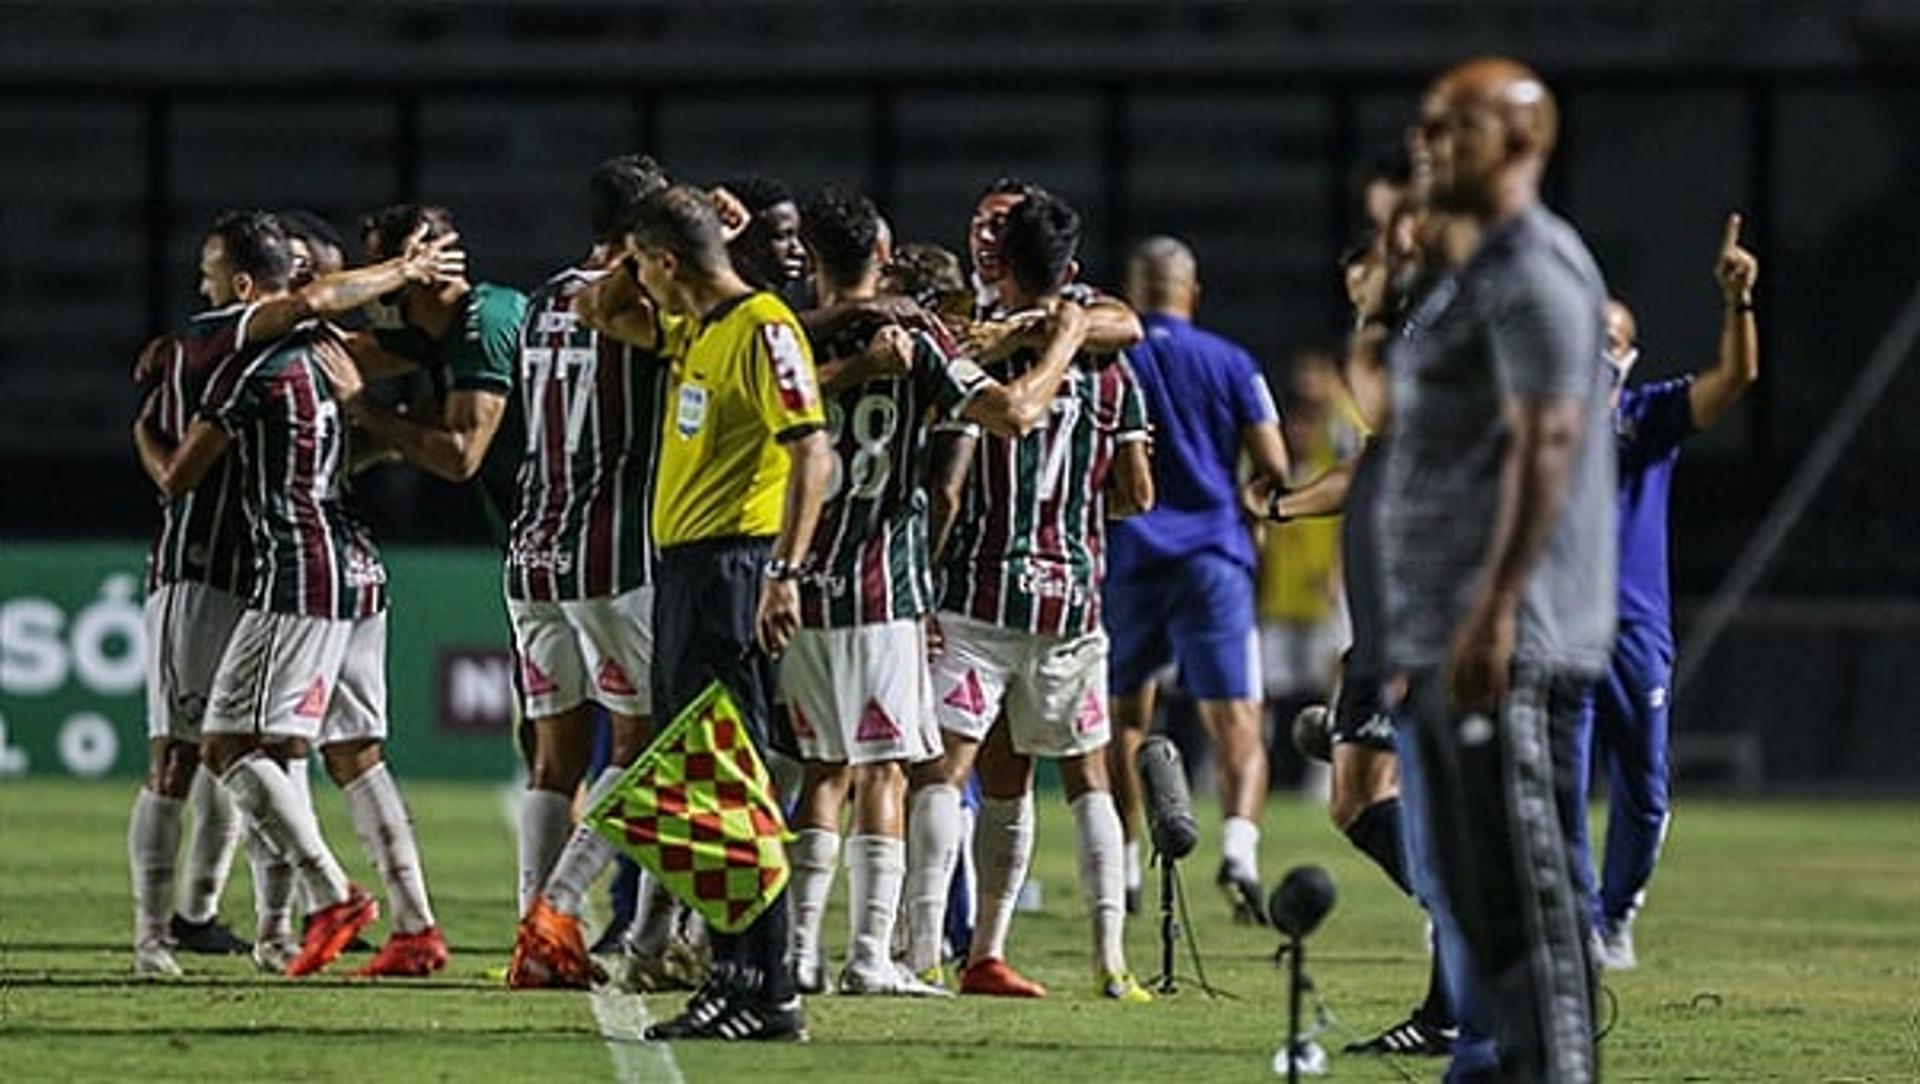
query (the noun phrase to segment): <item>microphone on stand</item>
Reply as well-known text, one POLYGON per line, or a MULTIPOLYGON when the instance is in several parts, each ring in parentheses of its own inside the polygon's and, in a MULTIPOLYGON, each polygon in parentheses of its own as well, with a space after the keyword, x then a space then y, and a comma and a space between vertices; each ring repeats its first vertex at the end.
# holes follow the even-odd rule
POLYGON ((1318 1032, 1302 1037, 1300 1024, 1301 1000, 1312 984, 1305 971, 1305 939, 1322 923, 1337 899, 1336 885, 1325 869, 1314 864, 1292 868, 1270 896, 1268 914, 1273 926, 1288 939, 1281 952, 1289 959, 1288 1027, 1286 1043, 1275 1051, 1272 1063, 1275 1074, 1284 1074, 1290 1084, 1295 1084, 1301 1075, 1324 1075, 1328 1070, 1328 1055, 1313 1039, 1318 1032))
POLYGON ((1138 753, 1137 762, 1145 793, 1146 818, 1153 847, 1164 859, 1180 860, 1191 853, 1197 842, 1197 826, 1192 810, 1192 801, 1184 768, 1178 748, 1165 736, 1155 735, 1145 739, 1138 753))

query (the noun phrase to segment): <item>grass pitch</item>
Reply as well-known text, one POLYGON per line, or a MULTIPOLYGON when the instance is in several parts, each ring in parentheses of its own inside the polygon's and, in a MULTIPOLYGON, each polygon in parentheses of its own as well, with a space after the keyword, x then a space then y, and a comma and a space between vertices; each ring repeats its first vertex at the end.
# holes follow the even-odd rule
MULTIPOLYGON (((138 981, 129 972, 130 901, 123 845, 132 781, 0 784, 0 1076, 8 1080, 207 1079, 356 1080, 601 1080, 660 1074, 661 1062, 604 1044, 589 999, 577 993, 509 994, 486 976, 504 965, 513 929, 514 846, 500 787, 408 784, 439 919, 455 948, 451 968, 432 983, 361 983, 326 976, 298 983, 255 974, 246 960, 181 956, 187 980, 138 981)), ((1649 910, 1637 927, 1642 968, 1606 979, 1618 1014, 1601 1049, 1608 1080, 1920 1081, 1920 804, 1726 804, 1683 800, 1649 910)), ((1267 1063, 1284 1017, 1272 935, 1231 925, 1211 885, 1217 831, 1186 866, 1190 903, 1209 978, 1236 997, 1210 1001, 1193 984, 1149 1007, 1116 1006, 1093 997, 1068 819, 1057 795, 1044 795, 1036 872, 1045 909, 1015 921, 1012 957, 1055 991, 1045 1002, 918 1002, 817 998, 809 1003, 812 1045, 741 1048, 679 1043, 671 1053, 686 1080, 1273 1080, 1267 1063)), ((1426 969, 1420 917, 1307 803, 1280 798, 1268 810, 1262 860, 1269 879, 1297 861, 1326 864, 1340 884, 1340 904, 1312 943, 1312 972, 1339 1022, 1330 1047, 1398 1020, 1419 995, 1426 969)), ((1335 1078, 1360 1081, 1434 1080, 1441 1063, 1334 1057, 1335 1078)), ((335 791, 317 785, 329 838, 356 878, 374 885, 335 791)), ((1155 971, 1157 926, 1149 913, 1129 927, 1130 963, 1143 977, 1155 971)), ((245 860, 239 862, 222 912, 243 933, 252 927, 245 860)), ((839 910, 829 916, 829 944, 839 953, 846 926, 839 910)), ((652 999, 655 1016, 676 1010, 678 996, 652 999)))

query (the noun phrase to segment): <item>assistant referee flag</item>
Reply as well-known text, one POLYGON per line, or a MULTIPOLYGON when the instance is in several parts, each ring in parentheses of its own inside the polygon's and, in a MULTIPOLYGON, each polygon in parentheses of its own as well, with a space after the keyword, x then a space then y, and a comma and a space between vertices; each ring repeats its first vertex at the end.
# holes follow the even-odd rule
POLYGON ((741 932, 779 895, 790 875, 784 844, 789 835, 768 773, 756 752, 738 708, 725 686, 716 680, 666 728, 586 817, 586 823, 655 875, 669 891, 700 913, 712 928, 724 933, 741 932))

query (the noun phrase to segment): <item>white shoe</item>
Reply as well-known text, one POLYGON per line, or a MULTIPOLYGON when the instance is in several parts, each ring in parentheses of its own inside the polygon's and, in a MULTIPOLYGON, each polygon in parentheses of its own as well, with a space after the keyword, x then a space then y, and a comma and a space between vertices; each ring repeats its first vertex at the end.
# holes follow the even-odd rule
POLYGON ((811 996, 827 992, 826 961, 822 955, 815 954, 810 956, 792 958, 787 962, 796 987, 801 994, 811 996))
POLYGON ((923 980, 903 964, 890 961, 875 967, 849 963, 839 976, 838 993, 849 996, 881 996, 935 998, 950 998, 954 995, 949 989, 923 980))
POLYGON ((1612 971, 1628 971, 1637 968, 1637 959, 1630 922, 1624 921, 1597 935, 1596 956, 1602 968, 1612 971))
POLYGON ((300 951, 300 944, 289 939, 262 936, 257 939, 251 951, 251 958, 261 972, 269 974, 284 974, 288 965, 300 951))
POLYGON ((148 941, 135 945, 133 968, 135 974, 144 976, 179 977, 184 974, 170 948, 163 943, 148 941))

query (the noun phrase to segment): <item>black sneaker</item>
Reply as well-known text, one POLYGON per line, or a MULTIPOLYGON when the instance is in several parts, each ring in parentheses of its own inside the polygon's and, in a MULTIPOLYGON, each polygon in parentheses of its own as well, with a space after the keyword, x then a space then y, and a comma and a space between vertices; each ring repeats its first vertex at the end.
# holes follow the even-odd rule
POLYGON ((169 936, 179 950, 202 955, 244 955, 251 952, 252 945, 236 935, 216 917, 200 923, 190 922, 176 912, 170 919, 169 936))
POLYGON ((1261 886, 1255 878, 1235 868, 1231 863, 1223 861, 1216 877, 1216 884, 1232 908, 1234 920, 1237 924, 1246 924, 1263 927, 1268 925, 1261 886))
POLYGON ((801 1000, 797 995, 780 1004, 771 1004, 756 998, 741 996, 728 1001, 718 1015, 701 1031, 689 1037, 734 1042, 805 1042, 809 1039, 801 1000))
POLYGON ((729 966, 716 963, 705 982, 692 995, 679 1015, 649 1026, 643 1034, 647 1042, 663 1042, 702 1037, 706 1028, 719 1018, 739 995, 729 966))
POLYGON ((1439 1025, 1426 1020, 1416 1013, 1406 1020, 1387 1029, 1372 1039, 1352 1043, 1343 1048, 1347 1054, 1437 1057, 1449 1055, 1458 1031, 1457 1027, 1439 1025))

